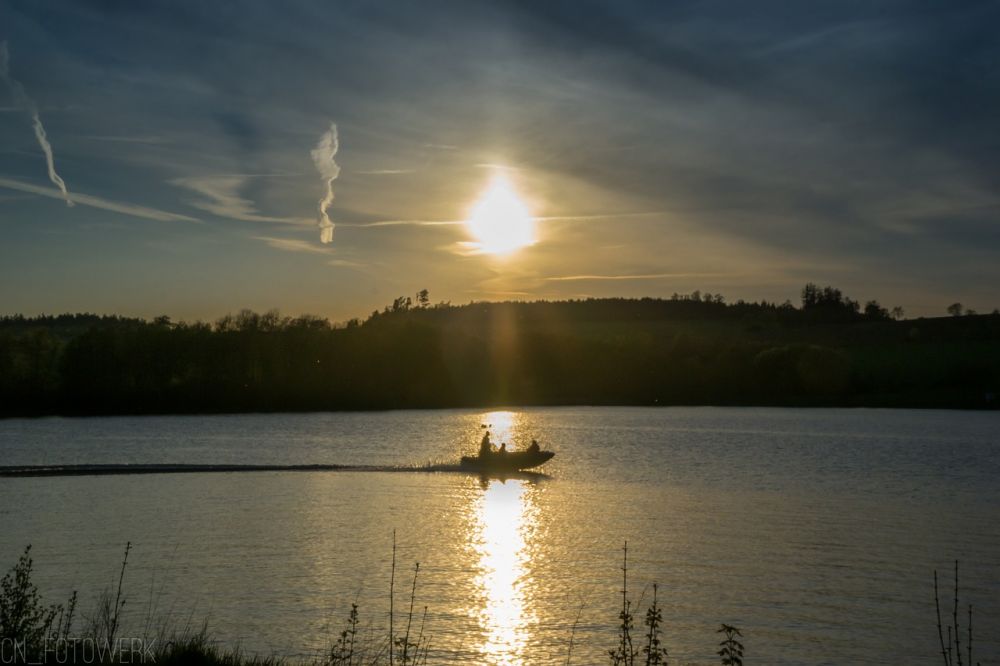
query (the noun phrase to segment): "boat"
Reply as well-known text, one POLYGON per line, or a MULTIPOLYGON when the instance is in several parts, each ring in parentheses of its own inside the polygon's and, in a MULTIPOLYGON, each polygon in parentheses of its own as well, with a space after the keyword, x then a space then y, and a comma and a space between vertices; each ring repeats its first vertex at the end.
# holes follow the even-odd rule
POLYGON ((462 456, 460 463, 460 467, 465 470, 474 471, 482 473, 493 474, 508 472, 515 472, 540 466, 554 457, 555 453, 551 451, 535 450, 504 452, 505 453, 494 452, 477 456, 462 456))

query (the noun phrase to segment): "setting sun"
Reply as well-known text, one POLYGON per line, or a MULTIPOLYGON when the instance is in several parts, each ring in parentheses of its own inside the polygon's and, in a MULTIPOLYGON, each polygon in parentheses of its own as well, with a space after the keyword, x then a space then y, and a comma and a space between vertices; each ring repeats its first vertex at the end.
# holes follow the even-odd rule
POLYGON ((504 175, 498 173, 473 207, 466 222, 469 231, 475 239, 474 247, 483 253, 502 255, 534 243, 534 220, 531 213, 510 182, 504 175))

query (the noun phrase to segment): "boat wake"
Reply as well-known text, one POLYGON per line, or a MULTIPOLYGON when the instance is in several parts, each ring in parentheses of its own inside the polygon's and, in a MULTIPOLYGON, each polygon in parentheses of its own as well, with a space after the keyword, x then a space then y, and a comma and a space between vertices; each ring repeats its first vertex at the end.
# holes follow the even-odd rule
POLYGON ((509 471, 495 473, 469 469, 459 464, 429 464, 421 466, 395 466, 308 464, 287 465, 267 464, 93 464, 0 466, 0 477, 46 477, 91 476, 208 473, 289 472, 387 472, 454 473, 471 474, 493 478, 536 480, 551 478, 542 473, 509 471))

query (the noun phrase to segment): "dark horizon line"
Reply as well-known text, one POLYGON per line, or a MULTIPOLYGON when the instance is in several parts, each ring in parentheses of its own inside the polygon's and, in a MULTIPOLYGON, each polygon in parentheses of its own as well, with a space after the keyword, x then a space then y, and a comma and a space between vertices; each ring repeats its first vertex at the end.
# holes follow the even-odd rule
MULTIPOLYGON (((764 299, 754 300, 738 299, 733 302, 698 300, 691 298, 694 294, 701 294, 700 289, 690 294, 679 294, 675 292, 672 296, 609 296, 556 299, 539 298, 496 300, 473 300, 458 304, 446 301, 409 306, 410 310, 458 309, 476 306, 484 306, 596 303, 617 301, 632 302, 650 301, 668 303, 672 302, 699 303, 715 306, 760 306, 801 310, 806 308, 801 304, 797 305, 788 298, 781 302, 764 299)), ((389 312, 391 305, 382 310, 377 308, 362 317, 352 317, 341 320, 308 312, 302 312, 296 315, 282 315, 280 308, 270 308, 260 311, 246 307, 226 312, 213 318, 175 319, 171 315, 162 314, 151 317, 84 311, 51 313, 41 312, 32 316, 20 312, 0 313, 0 324, 9 322, 84 317, 153 323, 160 319, 171 324, 212 324, 241 313, 268 314, 272 313, 291 319, 306 319, 313 318, 325 321, 334 327, 345 326, 352 322, 363 321, 377 313, 389 312)), ((892 317, 898 321, 910 321, 948 319, 958 315, 952 314, 892 317)), ((1000 307, 986 313, 964 308, 959 301, 947 307, 961 306, 960 316, 988 316, 1000 314, 1000 307)), ((410 296, 400 296, 396 300, 406 299, 416 303, 410 296)), ((705 292, 703 296, 714 296, 710 292, 705 292)), ((879 303, 873 299, 866 303, 879 303)), ((715 296, 724 296, 719 292, 715 296)))

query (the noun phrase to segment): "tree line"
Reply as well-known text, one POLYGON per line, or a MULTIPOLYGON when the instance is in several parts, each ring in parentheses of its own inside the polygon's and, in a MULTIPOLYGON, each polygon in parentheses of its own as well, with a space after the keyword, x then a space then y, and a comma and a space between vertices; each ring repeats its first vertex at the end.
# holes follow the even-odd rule
POLYGON ((801 304, 739 301, 730 304, 720 295, 696 293, 665 298, 452 304, 432 304, 426 290, 401 298, 365 318, 337 324, 316 316, 292 317, 244 310, 211 323, 86 315, 0 318, 0 415, 237 412, 450 407, 531 404, 667 405, 680 404, 867 405, 988 408, 996 406, 1000 381, 1000 314, 903 320, 902 313, 869 300, 864 306, 835 289, 809 284, 803 289, 801 304))

